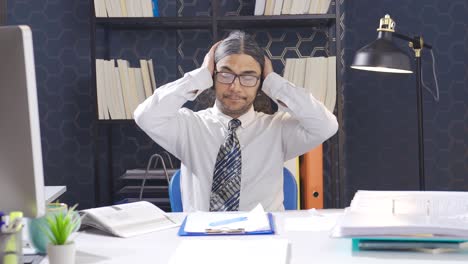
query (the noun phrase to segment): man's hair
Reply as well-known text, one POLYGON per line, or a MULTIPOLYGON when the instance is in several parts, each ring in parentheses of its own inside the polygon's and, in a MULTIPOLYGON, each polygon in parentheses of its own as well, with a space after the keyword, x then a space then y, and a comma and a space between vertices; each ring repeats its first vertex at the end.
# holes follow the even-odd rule
POLYGON ((258 45, 252 36, 242 31, 232 31, 227 38, 222 41, 216 49, 215 54, 215 63, 218 63, 222 59, 227 56, 237 54, 245 54, 250 56, 256 60, 259 63, 261 71, 263 71, 265 60, 263 51, 258 45))

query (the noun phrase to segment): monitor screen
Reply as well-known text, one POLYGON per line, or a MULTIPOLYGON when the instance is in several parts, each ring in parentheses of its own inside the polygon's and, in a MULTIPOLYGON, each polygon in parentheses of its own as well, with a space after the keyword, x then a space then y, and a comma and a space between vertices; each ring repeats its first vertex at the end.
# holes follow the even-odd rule
POLYGON ((32 36, 30 28, 26 26, 2 26, 0 30, 0 211, 6 212, 17 211, 22 211, 25 217, 37 217, 44 214, 45 208, 43 171, 41 143, 38 108, 32 36))

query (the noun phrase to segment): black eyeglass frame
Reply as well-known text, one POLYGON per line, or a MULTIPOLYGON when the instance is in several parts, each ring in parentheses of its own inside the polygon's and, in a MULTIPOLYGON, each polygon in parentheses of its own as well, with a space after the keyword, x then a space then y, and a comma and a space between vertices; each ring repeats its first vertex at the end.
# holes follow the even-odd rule
POLYGON ((242 86, 247 87, 255 87, 258 83, 261 78, 258 76, 247 74, 237 74, 229 72, 215 71, 214 72, 214 79, 219 82, 223 84, 233 84, 237 77, 239 80, 239 82, 242 86), (233 80, 229 83, 219 81, 217 77, 218 73, 230 74, 234 76, 233 80), (256 81, 254 85, 244 85, 241 78, 243 76, 253 77, 256 78, 256 81))

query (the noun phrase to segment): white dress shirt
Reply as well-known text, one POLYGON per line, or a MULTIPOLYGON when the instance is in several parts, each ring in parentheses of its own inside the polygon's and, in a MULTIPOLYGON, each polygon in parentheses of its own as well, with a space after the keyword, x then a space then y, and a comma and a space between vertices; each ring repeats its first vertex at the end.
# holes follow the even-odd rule
MULTIPOLYGON (((278 112, 272 115, 254 111, 253 107, 246 113, 238 118, 242 123, 236 132, 241 146, 242 169, 239 211, 250 211, 260 202, 267 211, 283 211, 283 171, 284 162, 308 151, 336 133, 338 126, 335 116, 320 102, 304 89, 296 87, 285 79, 275 73, 270 73, 264 81, 262 90, 275 101, 279 100, 289 107, 279 106, 278 112)), ((227 135, 228 123, 232 118, 222 113, 216 104, 211 108, 196 112, 181 107, 188 100, 194 100, 199 94, 213 85, 212 76, 206 68, 200 68, 186 74, 180 79, 159 88, 136 109, 134 115, 136 123, 158 144, 181 160, 181 187, 183 208, 185 212, 198 210, 209 211, 211 187, 215 163, 219 149, 227 135)))

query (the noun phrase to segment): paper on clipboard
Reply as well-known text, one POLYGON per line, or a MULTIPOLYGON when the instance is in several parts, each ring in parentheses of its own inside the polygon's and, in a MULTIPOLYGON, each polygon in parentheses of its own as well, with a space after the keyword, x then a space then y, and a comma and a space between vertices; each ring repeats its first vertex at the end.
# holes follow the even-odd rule
POLYGON ((217 229, 221 230, 225 229, 234 230, 242 230, 246 232, 265 230, 270 230, 270 224, 267 213, 264 210, 260 204, 250 212, 244 213, 228 212, 224 213, 200 212, 193 213, 188 215, 185 226, 184 231, 190 233, 206 232, 208 230, 217 229))

